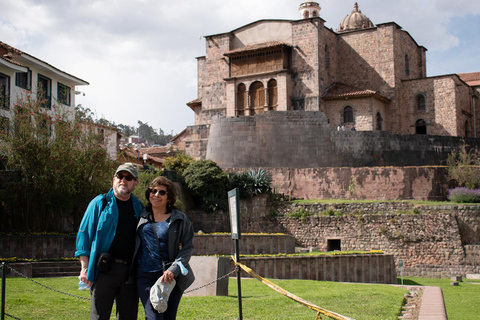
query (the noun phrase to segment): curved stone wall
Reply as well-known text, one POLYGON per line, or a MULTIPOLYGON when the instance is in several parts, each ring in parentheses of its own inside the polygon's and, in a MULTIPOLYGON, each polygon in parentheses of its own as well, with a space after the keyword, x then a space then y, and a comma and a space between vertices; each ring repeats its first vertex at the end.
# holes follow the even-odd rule
MULTIPOLYGON (((223 168, 275 167, 302 168, 333 167, 411 166, 442 165, 448 154, 462 142, 459 137, 420 135, 394 135, 384 131, 332 131, 325 114, 318 111, 270 111, 253 117, 242 117, 219 118, 213 120, 210 127, 206 154, 206 158, 214 161, 223 168)), ((479 139, 469 138, 466 142, 473 147, 480 147, 479 139)))

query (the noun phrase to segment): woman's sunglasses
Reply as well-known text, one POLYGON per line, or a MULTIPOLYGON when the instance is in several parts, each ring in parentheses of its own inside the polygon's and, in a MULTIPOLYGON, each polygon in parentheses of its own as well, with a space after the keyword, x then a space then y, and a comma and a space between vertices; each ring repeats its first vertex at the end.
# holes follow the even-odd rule
POLYGON ((162 196, 165 196, 167 193, 168 192, 164 190, 152 189, 151 190, 151 195, 152 193, 155 197, 158 194, 162 196))

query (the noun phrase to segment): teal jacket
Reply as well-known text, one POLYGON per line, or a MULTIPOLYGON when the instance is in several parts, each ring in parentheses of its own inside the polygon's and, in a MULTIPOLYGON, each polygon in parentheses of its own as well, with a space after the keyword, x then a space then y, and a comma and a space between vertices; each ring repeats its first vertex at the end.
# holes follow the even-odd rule
MULTIPOLYGON (((88 206, 80 225, 76 241, 76 249, 75 256, 89 256, 89 261, 87 279, 92 282, 96 280, 98 273, 96 266, 97 261, 101 253, 108 252, 115 236, 118 222, 118 209, 112 188, 106 195, 107 204, 102 212, 101 210, 103 203, 103 194, 99 195, 92 200, 88 206)), ((138 221, 143 207, 140 201, 131 194, 134 209, 138 221)))

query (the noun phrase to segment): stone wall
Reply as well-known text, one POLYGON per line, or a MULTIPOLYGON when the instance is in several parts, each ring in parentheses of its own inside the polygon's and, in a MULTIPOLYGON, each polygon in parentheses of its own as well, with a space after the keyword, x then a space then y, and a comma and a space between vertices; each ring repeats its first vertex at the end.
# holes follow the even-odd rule
MULTIPOLYGON (((358 282, 365 283, 378 283, 397 284, 397 276, 393 255, 366 254, 364 255, 350 255, 303 257, 277 257, 273 258, 261 257, 249 257, 241 258, 240 262, 246 265, 264 278, 285 279, 300 279, 324 281, 358 282)), ((242 276, 249 276, 248 274, 242 271, 242 276)), ((234 268, 232 262, 230 270, 234 268)))
MULTIPOLYGON (((223 168, 271 167, 276 168, 359 167, 392 166, 431 166, 443 165, 448 154, 463 143, 461 138, 444 136, 416 135, 394 135, 387 132, 353 131, 332 131, 325 114, 318 111, 269 111, 253 117, 242 117, 219 118, 212 120, 210 127, 206 154, 206 158, 214 161, 223 168)), ((480 140, 471 138, 466 141, 472 147, 480 146, 480 140)))
MULTIPOLYGON (((410 203, 401 202, 330 204, 289 204, 274 206, 270 205, 262 198, 249 209, 245 205, 241 211, 241 232, 262 232, 291 234, 296 240, 298 246, 316 248, 321 251, 328 251, 332 245, 339 245, 341 250, 381 250, 394 256, 396 262, 399 258, 404 260, 404 276, 448 277, 452 275, 464 275, 468 273, 480 273, 479 255, 480 251, 480 207, 476 206, 451 205, 437 206, 415 206, 410 203), (312 215, 301 218, 286 217, 286 214, 303 208, 312 215), (263 204, 268 205, 262 210, 263 204)), ((189 214, 197 231, 197 225, 201 225, 204 232, 230 232, 230 222, 226 213, 216 213, 208 218, 204 215, 189 214), (214 222, 210 226, 208 221, 214 222)))

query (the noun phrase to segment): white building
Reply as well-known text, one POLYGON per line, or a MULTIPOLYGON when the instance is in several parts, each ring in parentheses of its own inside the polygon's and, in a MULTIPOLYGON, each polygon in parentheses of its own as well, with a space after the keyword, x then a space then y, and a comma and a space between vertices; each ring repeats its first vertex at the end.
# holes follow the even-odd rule
POLYGON ((13 107, 19 101, 29 96, 34 98, 40 95, 44 95, 46 102, 44 106, 47 112, 53 113, 52 107, 59 105, 64 107, 67 112, 73 115, 75 108, 75 86, 88 85, 88 82, 65 72, 29 54, 19 50, 0 41, 0 117, 11 119, 13 114, 13 107))

